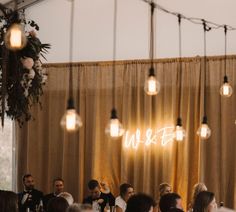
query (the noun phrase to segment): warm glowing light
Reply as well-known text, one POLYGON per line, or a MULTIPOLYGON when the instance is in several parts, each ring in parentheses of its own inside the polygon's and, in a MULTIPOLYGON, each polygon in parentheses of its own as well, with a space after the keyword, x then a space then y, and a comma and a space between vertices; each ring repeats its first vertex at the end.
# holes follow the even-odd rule
POLYGON ((185 137, 185 131, 182 126, 177 125, 175 131, 175 139, 178 141, 183 141, 185 137))
POLYGON ((67 131, 69 132, 73 132, 77 130, 82 126, 82 122, 80 117, 77 113, 75 109, 68 109, 62 118, 61 123, 60 123, 63 128, 67 131))
POLYGON ((211 131, 209 127, 206 123, 202 123, 197 132, 197 133, 200 137, 201 139, 205 140, 209 138, 211 134, 211 131))
POLYGON ((118 119, 119 118, 112 118, 114 119, 110 119, 109 123, 106 128, 105 133, 111 137, 112 138, 117 138, 121 137, 124 133, 124 130, 122 125, 118 119))
POLYGON ((10 34, 10 42, 11 46, 15 48, 20 48, 21 46, 21 42, 22 44, 21 40, 21 36, 22 32, 21 31, 16 29, 12 29, 11 33, 10 34))
POLYGON ((21 49, 26 46, 27 40, 24 31, 21 25, 19 24, 13 24, 7 31, 4 39, 6 47, 12 50, 17 50, 21 49))
POLYGON ((149 76, 145 83, 145 87, 144 88, 145 92, 149 95, 156 95, 160 90, 160 84, 157 80, 156 77, 151 75, 152 76, 149 76))
POLYGON ((231 86, 228 82, 223 82, 225 83, 221 86, 220 91, 221 96, 226 97, 230 97, 232 95, 233 91, 232 87, 231 86))
POLYGON ((173 141, 175 137, 174 128, 175 127, 164 127, 164 128, 153 130, 149 128, 141 133, 141 131, 138 127, 135 132, 136 133, 131 133, 128 131, 125 132, 124 141, 124 146, 125 148, 129 148, 138 149, 139 145, 142 144, 146 146, 150 146, 152 144, 156 144, 161 141, 161 145, 164 146, 173 141))

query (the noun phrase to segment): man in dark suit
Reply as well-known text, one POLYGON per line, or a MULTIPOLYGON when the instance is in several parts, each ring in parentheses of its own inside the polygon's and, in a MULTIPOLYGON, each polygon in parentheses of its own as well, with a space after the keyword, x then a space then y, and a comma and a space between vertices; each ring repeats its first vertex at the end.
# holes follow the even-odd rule
POLYGON ((42 204, 43 197, 43 193, 42 192, 35 189, 34 188, 34 180, 31 174, 27 174, 23 176, 23 179, 24 191, 18 194, 19 208, 19 212, 26 212, 27 208, 31 209, 29 210, 32 211, 36 211, 36 208, 39 207, 40 204, 42 204))
POLYGON ((50 193, 44 196, 43 203, 44 201, 44 206, 45 210, 46 210, 48 202, 49 202, 49 200, 53 198, 58 196, 60 193, 64 191, 64 180, 60 178, 57 178, 53 180, 53 184, 54 192, 52 193, 50 193))
POLYGON ((106 205, 113 206, 115 205, 115 199, 113 195, 110 191, 108 187, 103 183, 99 184, 97 180, 90 180, 88 184, 88 188, 89 190, 90 196, 86 197, 83 201, 83 203, 88 203, 92 205, 93 206, 93 210, 95 211, 100 210, 98 211, 104 212, 104 207, 105 209, 106 205), (102 187, 104 191, 102 193, 101 189, 102 187))

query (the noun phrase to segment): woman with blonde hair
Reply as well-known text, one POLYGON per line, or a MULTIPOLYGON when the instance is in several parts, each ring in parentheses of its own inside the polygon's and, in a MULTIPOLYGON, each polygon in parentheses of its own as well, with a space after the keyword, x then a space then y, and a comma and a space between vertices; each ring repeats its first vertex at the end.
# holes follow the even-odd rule
POLYGON ((168 193, 171 193, 171 185, 167 183, 161 183, 159 186, 159 193, 160 197, 168 193))
POLYGON ((207 191, 207 188, 205 184, 203 183, 198 183, 193 186, 193 187, 191 199, 191 202, 188 206, 188 211, 192 211, 193 206, 195 202, 195 200, 198 194, 203 191, 207 191))

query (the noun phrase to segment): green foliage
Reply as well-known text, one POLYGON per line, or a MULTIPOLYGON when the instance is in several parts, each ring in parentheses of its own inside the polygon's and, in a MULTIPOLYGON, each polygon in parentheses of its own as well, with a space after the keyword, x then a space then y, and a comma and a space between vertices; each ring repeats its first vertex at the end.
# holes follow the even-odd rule
MULTIPOLYGON (((26 33, 27 37, 27 42, 26 46, 22 49, 18 51, 10 51, 5 48, 4 39, 4 34, 6 30, 6 25, 3 24, 2 28, 0 28, 0 89, 4 84, 6 88, 6 93, 4 96, 0 92, 0 116, 2 112, 2 106, 3 98, 5 98, 5 113, 13 120, 17 120, 21 127, 25 121, 29 121, 32 117, 30 110, 31 106, 36 103, 40 103, 40 97, 43 93, 43 87, 47 78, 47 74, 41 63, 40 57, 45 58, 44 54, 48 53, 48 49, 50 48, 50 44, 42 44, 40 40, 36 36, 35 32, 33 31, 26 33), (4 80, 3 75, 3 67, 4 63, 7 63, 6 80, 4 80), (8 53, 6 58, 6 52, 8 53)), ((28 24, 33 27, 37 30, 39 29, 38 25, 33 21, 29 21, 28 24)))

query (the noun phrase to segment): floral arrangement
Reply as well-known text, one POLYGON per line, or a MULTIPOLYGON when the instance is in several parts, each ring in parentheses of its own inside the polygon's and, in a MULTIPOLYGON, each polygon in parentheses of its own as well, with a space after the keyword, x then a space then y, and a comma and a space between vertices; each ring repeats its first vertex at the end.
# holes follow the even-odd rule
POLYGON ((22 49, 17 51, 13 51, 6 49, 4 42, 4 35, 6 31, 9 24, 5 18, 1 16, 0 21, 0 87, 1 91, 0 96, 0 113, 2 121, 2 127, 4 123, 4 113, 13 120, 19 121, 18 122, 21 127, 25 121, 29 121, 32 117, 30 110, 32 104, 39 103, 41 107, 40 97, 43 93, 43 87, 47 79, 47 75, 46 70, 42 67, 42 63, 40 57, 45 58, 44 55, 51 46, 48 44, 42 44, 39 39, 36 35, 35 30, 38 31, 39 29, 38 25, 33 21, 24 22, 25 26, 29 25, 33 30, 26 32, 27 42, 26 46, 22 49))

